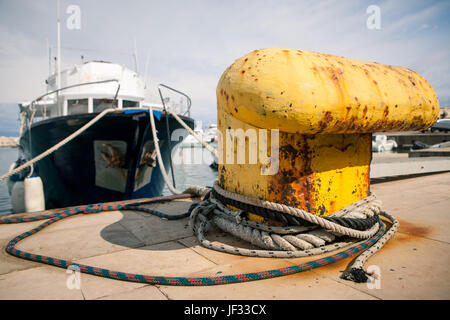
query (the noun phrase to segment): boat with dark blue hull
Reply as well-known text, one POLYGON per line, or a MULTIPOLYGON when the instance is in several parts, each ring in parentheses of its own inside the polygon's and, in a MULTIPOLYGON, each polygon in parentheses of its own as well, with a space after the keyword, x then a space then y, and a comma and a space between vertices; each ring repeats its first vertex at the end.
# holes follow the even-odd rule
MULTIPOLYGON (((75 139, 39 162, 34 169, 35 173, 41 177, 44 187, 46 208, 56 208, 84 204, 158 196, 162 193, 164 182, 160 169, 156 168, 158 164, 153 156, 154 146, 149 119, 148 110, 139 113, 127 114, 121 113, 108 115, 75 139), (112 157, 118 157, 118 161, 114 163, 112 157)), ((20 141, 25 159, 31 159, 45 151, 93 119, 98 114, 83 114, 55 118, 32 124, 31 131, 25 132, 20 141), (29 132, 32 136, 30 145, 29 132)), ((165 168, 170 168, 170 153, 178 142, 173 140, 169 149, 165 118, 161 113, 155 120, 157 129, 161 153, 165 168)), ((173 117, 169 116, 170 132, 181 128, 181 126, 173 117)), ((193 120, 187 117, 181 118, 193 127, 193 120)))
MULTIPOLYGON (((20 104, 21 124, 21 133, 19 151, 19 159, 15 166, 35 158, 53 147, 72 134, 82 132, 77 136, 34 164, 31 169, 10 177, 10 188, 14 211, 28 211, 25 204, 13 204, 18 199, 22 199, 23 188, 16 187, 17 182, 36 176, 42 180, 45 209, 59 208, 84 204, 160 196, 165 184, 157 156, 150 118, 153 116, 162 161, 167 174, 172 166, 171 159, 171 152, 188 133, 171 114, 161 93, 162 105, 152 104, 152 116, 144 98, 143 89, 145 85, 138 74, 122 66, 103 62, 89 62, 60 73, 63 87, 55 86, 55 75, 48 79, 48 93, 30 103, 20 104), (96 118, 105 113, 98 121, 96 118)), ((194 129, 194 120, 189 117, 190 98, 183 94, 187 99, 187 108, 175 112, 190 128, 194 129)), ((172 89, 176 93, 182 92, 172 89)))

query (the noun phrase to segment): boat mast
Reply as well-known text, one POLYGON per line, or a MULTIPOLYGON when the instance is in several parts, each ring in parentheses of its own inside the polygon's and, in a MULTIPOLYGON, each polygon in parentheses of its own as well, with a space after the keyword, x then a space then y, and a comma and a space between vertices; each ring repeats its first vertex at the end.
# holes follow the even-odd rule
MULTIPOLYGON (((48 68, 49 74, 48 72, 48 77, 49 79, 52 73, 51 62, 52 57, 51 56, 51 46, 50 46, 48 38, 46 38, 46 42, 48 58, 48 68)), ((48 88, 47 89, 48 91, 48 88)))
MULTIPOLYGON (((60 38, 61 34, 60 25, 60 2, 61 1, 57 0, 57 70, 56 74, 57 84, 57 90, 61 89, 61 43, 60 38)), ((57 106, 58 114, 61 115, 61 111, 59 97, 59 92, 58 90, 57 97, 57 106)))

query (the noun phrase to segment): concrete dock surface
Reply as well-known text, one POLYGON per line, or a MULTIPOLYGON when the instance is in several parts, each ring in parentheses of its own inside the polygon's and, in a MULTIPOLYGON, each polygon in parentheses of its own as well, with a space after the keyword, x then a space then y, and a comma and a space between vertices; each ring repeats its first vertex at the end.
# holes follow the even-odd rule
MULTIPOLYGON (((5 253, 5 246, 14 236, 40 225, 43 221, 16 224, 0 225, 0 299, 142 299, 159 300, 176 299, 200 300, 217 299, 221 300, 324 299, 364 300, 385 299, 450 299, 450 172, 399 179, 387 179, 372 183, 371 189, 383 203, 384 210, 395 216, 400 222, 399 231, 378 253, 371 257, 365 267, 378 268, 380 276, 376 286, 371 286, 366 283, 356 283, 340 279, 341 273, 355 256, 330 265, 292 275, 270 279, 234 284, 199 287, 185 287, 142 284, 109 279, 81 273, 79 289, 68 284, 74 273, 64 269, 17 258, 5 253)), ((169 221, 137 211, 113 211, 96 214, 79 215, 65 219, 18 243, 18 249, 118 271, 150 275, 173 276, 213 276, 262 271, 290 266, 316 259, 321 256, 292 259, 253 258, 233 255, 210 250, 201 246, 188 226, 188 219, 169 221)), ((149 207, 171 214, 178 214, 186 211, 191 203, 190 199, 148 205, 149 207)), ((248 245, 218 231, 209 233, 208 238, 244 247, 248 245)))

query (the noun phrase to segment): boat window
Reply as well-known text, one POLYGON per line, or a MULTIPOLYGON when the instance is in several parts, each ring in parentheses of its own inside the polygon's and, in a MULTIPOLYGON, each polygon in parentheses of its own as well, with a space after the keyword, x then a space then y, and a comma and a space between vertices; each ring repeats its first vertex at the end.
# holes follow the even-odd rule
POLYGON ((88 113, 88 99, 75 99, 71 100, 67 100, 68 110, 68 114, 70 115, 77 114, 88 113))
POLYGON ((93 112, 96 113, 101 112, 106 109, 114 107, 114 108, 117 107, 117 99, 115 102, 113 107, 113 100, 111 99, 93 99, 93 112))
POLYGON ((139 107, 139 105, 137 101, 123 100, 122 104, 122 108, 130 108, 139 107))

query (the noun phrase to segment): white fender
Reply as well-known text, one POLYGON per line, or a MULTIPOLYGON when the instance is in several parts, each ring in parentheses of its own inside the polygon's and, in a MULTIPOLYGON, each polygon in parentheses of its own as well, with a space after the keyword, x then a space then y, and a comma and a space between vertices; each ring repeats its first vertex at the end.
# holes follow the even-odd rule
POLYGON ((24 181, 18 181, 16 182, 15 182, 12 188, 11 195, 11 202, 12 208, 14 213, 21 213, 25 212, 24 190, 25 189, 24 185, 24 181))
POLYGON ((41 178, 37 176, 32 177, 27 177, 24 181, 24 199, 26 212, 33 212, 45 210, 45 205, 43 185, 41 178))

